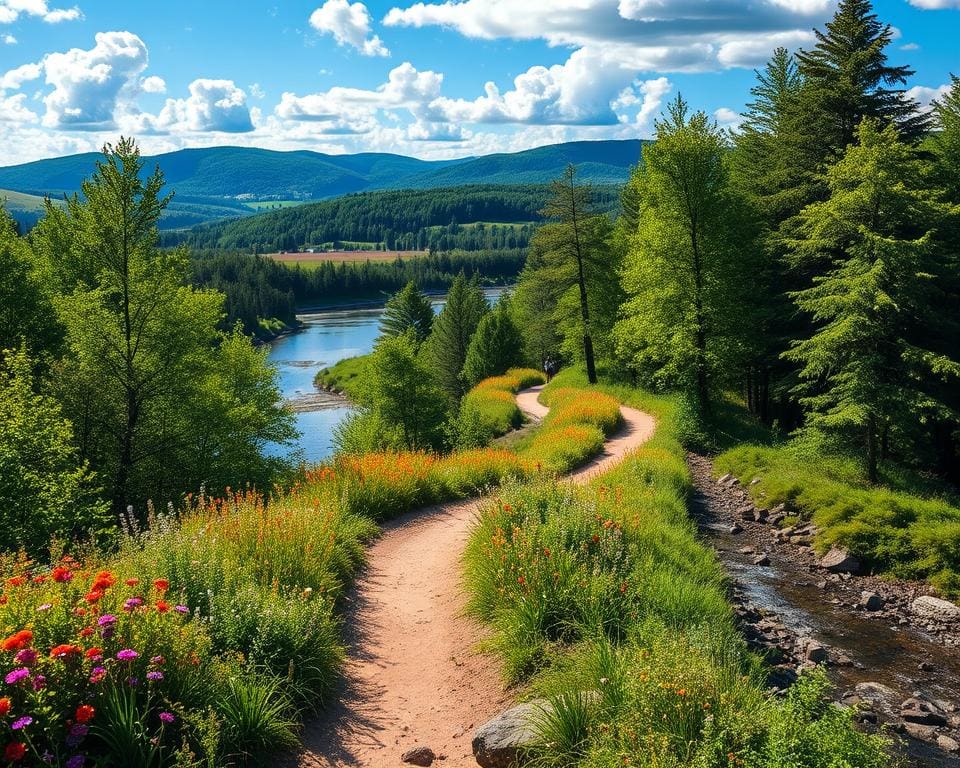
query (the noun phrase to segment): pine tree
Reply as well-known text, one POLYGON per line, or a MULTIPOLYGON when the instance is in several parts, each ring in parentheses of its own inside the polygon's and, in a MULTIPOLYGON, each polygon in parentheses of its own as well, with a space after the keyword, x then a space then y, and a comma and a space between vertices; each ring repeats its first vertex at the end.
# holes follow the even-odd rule
POLYGON ((434 318, 434 314, 430 301, 417 287, 411 279, 403 289, 389 299, 386 305, 380 325, 380 332, 386 336, 401 336, 411 329, 414 333, 415 342, 419 345, 429 336, 434 318))
POLYGON ((485 378, 503 373, 511 367, 521 365, 523 361, 522 338, 511 316, 509 297, 502 297, 495 308, 483 317, 470 343, 464 368, 464 379, 472 387, 485 378))
POLYGON ((451 408, 455 409, 467 390, 463 372, 470 342, 481 320, 488 309, 486 300, 476 279, 468 281, 462 271, 451 285, 444 308, 434 320, 431 332, 423 350, 424 357, 428 362, 434 378, 447 397, 451 408))
MULTIPOLYGON (((914 72, 908 66, 889 66, 885 50, 894 37, 892 26, 880 22, 869 0, 841 0, 834 16, 823 31, 815 30, 817 42, 812 50, 798 52, 799 70, 804 79, 807 114, 827 118, 818 137, 828 152, 842 154, 846 146, 855 140, 858 127, 864 118, 876 118, 884 124, 893 123, 904 141, 914 141, 924 134, 928 120, 918 113, 917 103, 905 96, 905 89, 901 87, 914 72)), ((807 124, 808 130, 816 124, 807 124)))
POLYGON ((864 120, 858 132, 859 140, 828 173, 829 199, 807 207, 802 214, 802 238, 792 244, 796 260, 832 260, 833 267, 810 287, 795 294, 797 305, 818 325, 812 337, 797 341, 785 356, 801 365, 800 401, 810 410, 810 426, 855 437, 863 444, 869 480, 877 481, 882 438, 901 418, 916 419, 919 413, 939 413, 945 409, 930 390, 930 381, 951 378, 956 386, 960 366, 955 360, 928 347, 926 330, 936 319, 929 316, 931 287, 943 264, 933 229, 949 215, 949 209, 925 183, 922 166, 911 149, 900 141, 892 124, 882 129, 876 121, 864 120))

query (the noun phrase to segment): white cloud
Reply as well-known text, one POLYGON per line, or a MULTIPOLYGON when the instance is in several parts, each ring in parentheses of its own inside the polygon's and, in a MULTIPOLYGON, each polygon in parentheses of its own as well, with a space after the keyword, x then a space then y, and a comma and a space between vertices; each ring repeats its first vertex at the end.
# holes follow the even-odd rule
POLYGON ((190 96, 184 99, 168 99, 158 115, 154 116, 147 113, 131 115, 127 121, 129 125, 141 131, 161 133, 174 132, 212 132, 243 133, 253 131, 254 127, 250 111, 246 104, 246 93, 231 80, 206 79, 202 78, 189 83, 190 96))
POLYGON ((916 43, 911 42, 900 46, 900 50, 905 51, 915 51, 920 49, 920 45, 916 43))
POLYGON ((0 90, 17 90, 21 88, 23 83, 32 81, 37 79, 42 75, 43 69, 43 65, 39 63, 29 63, 17 67, 4 73, 0 78, 0 90))
POLYGON ((50 9, 46 0, 0 0, 0 24, 7 24, 15 22, 22 15, 37 17, 48 23, 58 23, 82 18, 82 13, 78 7, 67 9, 50 9))
POLYGON ((939 10, 960 8, 960 0, 909 0, 910 4, 915 6, 924 10, 939 10))
POLYGON ((27 123, 32 123, 38 121, 38 116, 25 106, 26 94, 17 94, 13 96, 4 98, 0 93, 0 121, 27 123))
POLYGON ((923 86, 915 86, 907 90, 904 95, 906 99, 915 101, 919 106, 919 111, 922 113, 930 112, 933 106, 932 102, 936 100, 940 100, 950 92, 952 86, 949 84, 944 84, 935 88, 923 86))
POLYGON ((390 52, 377 35, 371 35, 371 17, 365 5, 360 2, 351 3, 347 0, 327 0, 322 6, 313 11, 309 19, 310 25, 319 32, 332 34, 338 45, 349 45, 367 56, 389 56, 390 52))
POLYGON ((7 45, 14 45, 18 42, 15 36, 11 34, 4 34, 2 37, 2 42, 7 45))
POLYGON ((141 80, 140 86, 143 91, 147 93, 157 94, 161 94, 165 93, 167 88, 166 83, 160 76, 150 76, 141 80))
POLYGON ((254 98, 261 100, 266 97, 266 93, 259 83, 252 83, 248 88, 250 95, 254 98))
POLYGON ((89 51, 76 48, 63 53, 49 53, 42 62, 47 84, 55 89, 43 99, 47 109, 43 119, 44 126, 91 130, 110 128, 115 125, 115 113, 121 102, 132 98, 139 87, 139 77, 147 65, 148 55, 146 46, 138 36, 129 32, 102 32, 95 35, 95 47, 89 51))
POLYGON ((743 120, 743 116, 730 108, 722 107, 714 111, 714 117, 720 127, 725 128, 735 129, 739 127, 743 120))

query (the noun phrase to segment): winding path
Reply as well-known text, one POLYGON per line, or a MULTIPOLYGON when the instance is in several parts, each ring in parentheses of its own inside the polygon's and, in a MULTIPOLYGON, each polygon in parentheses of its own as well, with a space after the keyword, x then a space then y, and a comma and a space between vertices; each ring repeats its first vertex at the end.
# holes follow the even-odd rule
MULTIPOLYGON (((444 768, 475 767, 471 749, 472 730, 513 702, 504 690, 495 658, 476 653, 476 643, 485 636, 485 629, 463 614, 464 594, 460 580, 460 558, 480 500, 440 504, 407 514, 385 525, 382 534, 368 550, 368 564, 347 597, 350 604, 344 622, 348 652, 344 687, 319 720, 308 725, 303 734, 304 750, 289 764, 307 768, 402 766, 400 754, 418 745, 428 746, 439 756, 445 756, 444 768)), ((650 415, 622 406, 624 426, 607 441, 602 454, 568 476, 571 481, 582 483, 616 463, 651 436, 656 425, 650 415)), ((537 401, 542 387, 533 387, 517 394, 518 405, 531 419, 540 420, 549 410, 537 401)))

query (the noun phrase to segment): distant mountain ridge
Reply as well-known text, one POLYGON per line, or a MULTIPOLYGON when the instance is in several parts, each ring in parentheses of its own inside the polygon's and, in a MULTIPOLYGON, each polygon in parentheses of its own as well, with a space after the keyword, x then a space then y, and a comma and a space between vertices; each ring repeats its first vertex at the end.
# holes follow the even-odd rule
MULTIPOLYGON (((186 149, 145 158, 148 172, 158 165, 164 173, 168 188, 178 193, 163 222, 164 229, 182 228, 227 217, 252 214, 254 210, 274 204, 322 200, 350 193, 386 189, 425 189, 481 184, 543 184, 557 177, 568 163, 577 164, 582 180, 600 184, 624 183, 632 166, 639 161, 642 142, 637 140, 562 143, 518 152, 450 160, 430 161, 388 153, 368 153, 331 155, 305 150, 282 152, 257 148, 225 147, 186 149)), ((99 153, 85 153, 0 168, 0 189, 31 195, 59 197, 79 192, 81 181, 93 173, 99 153)), ((17 207, 9 205, 16 217, 17 207)))

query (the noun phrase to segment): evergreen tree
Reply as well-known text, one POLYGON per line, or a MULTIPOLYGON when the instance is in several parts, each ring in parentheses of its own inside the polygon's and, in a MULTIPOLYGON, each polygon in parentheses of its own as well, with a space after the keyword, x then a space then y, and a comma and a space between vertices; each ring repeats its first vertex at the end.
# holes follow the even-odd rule
POLYGON ((403 289, 389 299, 386 305, 380 325, 381 334, 388 336, 401 336, 409 330, 413 331, 416 344, 420 344, 429 336, 434 318, 434 314, 430 301, 416 286, 414 282, 410 280, 403 289))
POLYGON ((468 384, 472 387, 485 378, 506 372, 509 368, 521 365, 523 361, 523 345, 521 336, 511 316, 509 297, 504 296, 498 303, 494 309, 482 318, 469 346, 464 369, 464 376, 468 384))
POLYGON ((824 30, 815 30, 817 42, 812 50, 798 52, 799 70, 804 79, 806 114, 817 116, 817 122, 807 124, 808 130, 816 126, 816 134, 827 152, 842 154, 846 146, 855 140, 858 127, 864 118, 874 118, 895 125, 904 140, 914 141, 926 131, 927 119, 919 113, 917 103, 905 96, 906 90, 901 87, 914 72, 908 66, 889 66, 886 50, 893 38, 893 28, 879 21, 869 0, 841 0, 834 16, 824 30))
POLYGON ((792 243, 795 260, 831 260, 832 269, 794 297, 800 309, 809 314, 818 327, 812 337, 797 341, 786 356, 800 364, 802 403, 810 409, 810 426, 856 437, 864 448, 869 479, 876 482, 882 441, 903 418, 914 420, 921 414, 941 414, 945 408, 928 386, 936 379, 949 380, 957 386, 960 366, 954 358, 929 348, 926 331, 938 320, 930 316, 932 289, 943 264, 933 229, 949 215, 949 209, 925 183, 922 166, 911 149, 900 142, 892 124, 881 129, 876 121, 864 120, 858 132, 859 140, 828 173, 829 199, 806 208, 802 215, 802 238, 792 243))
POLYGON ((435 380, 446 395, 451 409, 456 409, 467 389, 463 371, 470 342, 482 318, 488 310, 486 300, 476 280, 468 280, 461 271, 450 288, 444 308, 434 320, 431 332, 423 350, 424 358, 428 362, 435 380))
POLYGON ((656 141, 644 148, 644 165, 636 172, 641 203, 638 228, 625 263, 623 281, 627 297, 616 331, 619 347, 632 366, 662 384, 679 387, 693 395, 701 414, 709 413, 711 392, 730 379, 743 357, 754 324, 749 297, 753 254, 752 222, 742 214, 746 206, 732 190, 724 163, 725 150, 722 132, 701 111, 689 116, 687 104, 679 97, 670 105, 667 118, 656 122, 656 141))

